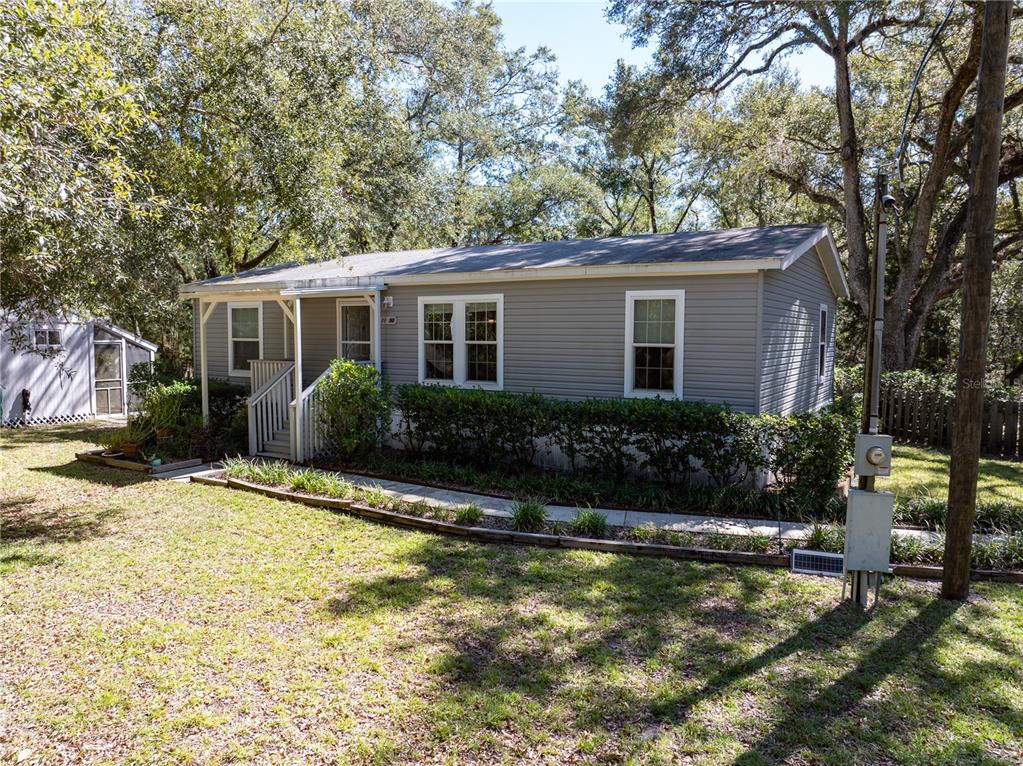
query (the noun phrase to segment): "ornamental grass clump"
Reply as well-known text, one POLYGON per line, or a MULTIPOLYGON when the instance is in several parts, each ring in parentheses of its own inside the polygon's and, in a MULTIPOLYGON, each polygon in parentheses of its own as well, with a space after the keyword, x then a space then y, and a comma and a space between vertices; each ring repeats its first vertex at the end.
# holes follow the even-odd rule
POLYGON ((479 524, 483 517, 483 510, 481 506, 476 503, 470 503, 457 509, 455 516, 455 523, 462 526, 473 526, 479 524))
POLYGON ((288 486, 291 482, 292 467, 285 461, 278 460, 267 463, 253 463, 250 475, 251 480, 264 485, 273 486, 288 486))
POLYGON ((314 495, 326 495, 327 482, 326 475, 318 471, 309 468, 294 471, 290 477, 290 486, 293 491, 314 495))
POLYGON ((390 497, 380 487, 374 487, 370 488, 365 488, 361 490, 361 498, 364 503, 372 507, 382 509, 387 509, 391 507, 392 501, 390 497))
POLYGON ((240 457, 228 458, 223 461, 224 472, 227 477, 242 480, 251 479, 253 471, 253 464, 250 460, 240 457))
POLYGON ((513 523, 516 530, 530 532, 540 531, 547 519, 546 508, 542 501, 535 499, 530 499, 515 503, 513 511, 513 523))
POLYGON ((334 499, 346 500, 354 496, 355 488, 352 483, 333 473, 323 474, 322 494, 334 499))
POLYGON ((606 516, 598 512, 591 508, 577 511, 576 515, 571 524, 571 530, 574 535, 583 537, 598 538, 603 538, 607 536, 608 530, 608 524, 606 516))
POLYGON ((843 528, 828 524, 815 523, 807 536, 801 543, 802 548, 834 553, 840 553, 844 551, 845 532, 843 528))

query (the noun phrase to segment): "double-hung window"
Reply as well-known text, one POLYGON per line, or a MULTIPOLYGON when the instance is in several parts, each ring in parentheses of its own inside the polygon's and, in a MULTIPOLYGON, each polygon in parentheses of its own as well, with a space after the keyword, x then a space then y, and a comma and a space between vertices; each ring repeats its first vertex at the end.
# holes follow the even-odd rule
POLYGON ((684 290, 664 291, 626 291, 625 397, 658 396, 665 398, 682 398, 682 381, 684 298, 684 290))
POLYGON ((818 375, 818 383, 823 383, 825 379, 827 370, 827 350, 829 326, 829 318, 827 305, 821 303, 820 308, 818 331, 817 365, 818 375))
POLYGON ((62 344, 60 330, 49 328, 36 328, 34 331, 34 344, 36 348, 41 348, 50 349, 61 348, 62 344))
POLYGON ((498 295, 447 297, 419 297, 419 382, 499 389, 503 387, 503 295, 498 295))
POLYGON ((262 302, 232 302, 227 304, 228 314, 228 340, 229 374, 233 376, 242 376, 247 377, 251 375, 250 362, 262 358, 262 302))

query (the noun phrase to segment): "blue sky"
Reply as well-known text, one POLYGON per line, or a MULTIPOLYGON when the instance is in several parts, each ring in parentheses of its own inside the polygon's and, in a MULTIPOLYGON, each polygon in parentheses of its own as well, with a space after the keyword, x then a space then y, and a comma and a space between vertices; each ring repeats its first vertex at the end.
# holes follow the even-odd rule
MULTIPOLYGON (((551 49, 557 58, 562 81, 581 80, 595 94, 601 92, 618 59, 641 66, 649 62, 651 53, 649 49, 633 49, 630 42, 622 37, 624 27, 607 20, 604 15, 605 2, 601 0, 564 0, 557 2, 539 2, 528 0, 505 0, 493 2, 493 9, 501 16, 506 43, 512 48, 525 47, 531 50, 543 45, 551 49)), ((813 50, 791 57, 787 62, 799 73, 804 85, 831 85, 833 76, 831 60, 819 51, 813 50)))

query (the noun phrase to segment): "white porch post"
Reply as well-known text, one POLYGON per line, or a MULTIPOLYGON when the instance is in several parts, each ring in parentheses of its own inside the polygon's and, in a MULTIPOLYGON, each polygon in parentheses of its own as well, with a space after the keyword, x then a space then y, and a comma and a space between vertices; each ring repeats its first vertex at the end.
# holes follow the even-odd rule
POLYGON ((201 385, 202 415, 204 424, 208 424, 209 420, 208 360, 207 337, 207 322, 217 303, 216 299, 204 305, 201 299, 198 306, 200 325, 200 351, 201 385))
POLYGON ((292 459, 296 462, 301 462, 303 458, 303 438, 304 403, 302 399, 303 385, 303 367, 302 360, 303 354, 301 333, 302 325, 301 300, 300 296, 295 296, 294 301, 293 319, 294 337, 294 377, 295 405, 292 415, 293 450, 292 459))
POLYGON ((373 339, 373 347, 374 363, 378 373, 382 374, 382 336, 381 332, 382 328, 382 303, 381 290, 377 289, 375 295, 375 299, 373 303, 373 310, 374 328, 372 337, 373 339))

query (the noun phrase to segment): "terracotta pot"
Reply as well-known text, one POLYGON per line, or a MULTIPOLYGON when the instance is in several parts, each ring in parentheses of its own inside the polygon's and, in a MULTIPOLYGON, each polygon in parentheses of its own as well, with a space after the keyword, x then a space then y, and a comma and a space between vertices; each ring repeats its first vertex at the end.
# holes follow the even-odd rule
POLYGON ((138 444, 133 442, 126 442, 121 442, 120 448, 126 457, 133 458, 136 456, 138 448, 138 444))
POLYGON ((171 436, 172 430, 171 428, 165 427, 157 430, 155 435, 159 439, 165 439, 171 436))

